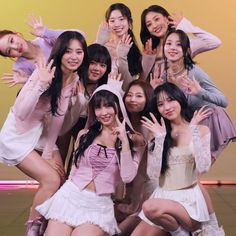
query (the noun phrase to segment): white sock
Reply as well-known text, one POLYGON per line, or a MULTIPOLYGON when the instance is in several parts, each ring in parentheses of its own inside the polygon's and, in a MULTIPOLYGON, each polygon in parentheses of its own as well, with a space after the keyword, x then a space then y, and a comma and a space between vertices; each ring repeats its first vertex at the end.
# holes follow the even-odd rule
POLYGON ((213 227, 214 228, 218 228, 219 227, 216 215, 214 214, 216 213, 213 213, 209 215, 209 219, 210 217, 209 221, 203 223, 203 225, 207 225, 205 226, 209 225, 213 227))
POLYGON ((176 231, 172 231, 169 233, 173 236, 189 236, 189 232, 185 230, 182 226, 179 226, 176 231))
POLYGON ((215 214, 216 213, 213 213, 208 216, 210 217, 209 224, 213 226, 219 227, 217 218, 215 214))

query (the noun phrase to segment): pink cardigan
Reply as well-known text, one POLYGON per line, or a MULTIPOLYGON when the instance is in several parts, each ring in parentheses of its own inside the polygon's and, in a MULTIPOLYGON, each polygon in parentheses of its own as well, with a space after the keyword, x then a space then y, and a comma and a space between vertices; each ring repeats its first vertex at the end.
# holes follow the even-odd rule
POLYGON ((53 148, 64 120, 64 117, 70 103, 73 91, 76 86, 76 79, 71 83, 62 89, 60 99, 58 103, 58 107, 59 115, 52 116, 51 112, 50 99, 49 97, 41 96, 46 89, 47 89, 48 85, 42 83, 38 77, 37 68, 30 77, 26 84, 24 85, 11 109, 15 117, 16 121, 16 129, 18 133, 23 133, 31 129, 41 122, 45 123, 45 119, 49 121, 47 128, 46 137, 46 141, 42 156, 45 158, 50 158, 52 153, 53 148))

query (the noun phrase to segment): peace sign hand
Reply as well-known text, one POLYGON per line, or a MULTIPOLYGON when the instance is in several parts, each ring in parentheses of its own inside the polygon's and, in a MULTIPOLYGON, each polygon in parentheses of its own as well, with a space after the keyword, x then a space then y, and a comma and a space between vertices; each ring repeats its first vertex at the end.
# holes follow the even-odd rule
POLYGON ((117 136, 122 142, 122 143, 126 141, 128 141, 128 137, 127 136, 125 124, 126 124, 125 119, 123 119, 123 123, 122 121, 121 123, 117 115, 116 116, 116 122, 117 126, 116 127, 112 129, 112 133, 113 135, 117 135, 117 136))
POLYGON ((165 125, 164 120, 165 119, 161 118, 161 124, 159 124, 159 123, 153 114, 150 111, 151 120, 146 117, 143 116, 141 120, 142 125, 150 131, 151 131, 154 136, 155 137, 159 135, 164 135, 162 136, 166 135, 166 129, 165 125))

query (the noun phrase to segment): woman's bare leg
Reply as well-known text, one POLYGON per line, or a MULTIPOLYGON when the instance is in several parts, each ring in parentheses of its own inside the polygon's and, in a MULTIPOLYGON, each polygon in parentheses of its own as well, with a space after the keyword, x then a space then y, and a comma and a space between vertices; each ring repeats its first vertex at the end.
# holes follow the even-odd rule
POLYGON ((60 185, 60 178, 58 173, 55 169, 51 167, 49 163, 42 158, 36 151, 32 151, 21 163, 16 166, 25 174, 39 182, 39 186, 37 191, 34 197, 32 207, 29 218, 31 220, 41 215, 35 210, 35 207, 45 201, 45 200, 49 198, 56 192, 60 185))
POLYGON ((168 234, 168 233, 155 226, 153 226, 149 224, 144 221, 141 221, 138 225, 134 230, 131 235, 132 236, 142 236, 146 235, 151 236, 167 236, 168 234))
POLYGON ((133 231, 140 222, 142 220, 137 216, 129 216, 119 224, 119 228, 121 231, 120 236, 130 236, 133 231))
POLYGON ((45 234, 45 236, 71 236, 71 234, 73 230, 74 229, 70 226, 64 223, 62 223, 58 221, 53 220, 49 220, 47 228, 45 234))
POLYGON ((84 236, 82 235, 91 236, 108 236, 108 234, 103 231, 99 226, 91 224, 83 224, 78 227, 74 229, 71 235, 72 236, 84 236))
POLYGON ((162 226, 167 232, 174 231, 178 229, 180 225, 188 231, 192 232, 193 231, 194 231, 200 227, 200 223, 190 218, 189 214, 187 212, 183 206, 179 203, 175 201, 163 199, 150 199, 143 203, 143 210, 146 217, 155 224, 158 225, 162 226))

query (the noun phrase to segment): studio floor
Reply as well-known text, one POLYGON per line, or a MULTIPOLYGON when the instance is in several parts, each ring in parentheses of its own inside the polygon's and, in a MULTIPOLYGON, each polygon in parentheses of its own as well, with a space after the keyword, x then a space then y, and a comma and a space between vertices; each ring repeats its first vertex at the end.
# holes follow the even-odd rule
MULTIPOLYGON (((35 188, 25 188, 25 186, 0 186, 0 236, 24 236, 24 224, 28 216, 29 211, 32 199, 35 192, 35 188)), ((236 185, 226 185, 218 186, 212 185, 214 186, 206 186, 211 196, 219 221, 223 225, 226 235, 227 236, 236 236, 236 185)))

